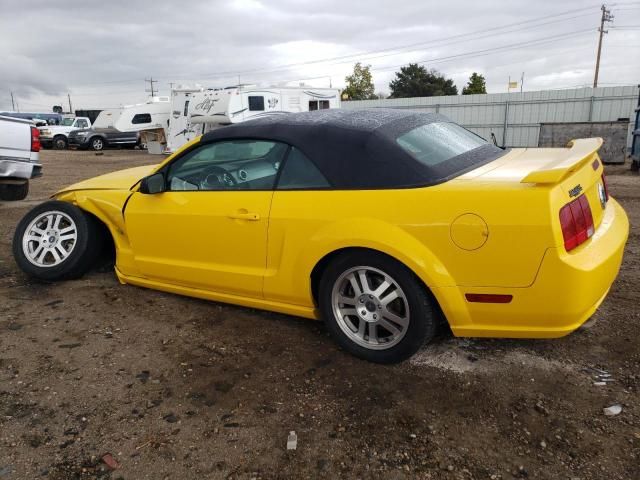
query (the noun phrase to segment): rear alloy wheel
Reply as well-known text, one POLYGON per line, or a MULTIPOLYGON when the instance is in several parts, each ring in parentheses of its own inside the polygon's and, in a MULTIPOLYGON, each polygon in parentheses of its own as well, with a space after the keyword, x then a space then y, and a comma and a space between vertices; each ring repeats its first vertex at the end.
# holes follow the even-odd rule
POLYGON ((63 136, 58 136, 54 138, 53 143, 54 148, 59 150, 66 149, 67 147, 67 139, 63 136))
POLYGON ((90 142, 91 148, 95 151, 101 151, 105 148, 105 144, 103 139, 99 137, 93 137, 90 142))
POLYGON ((319 297, 321 311, 329 329, 336 340, 349 352, 361 358, 378 363, 392 363, 401 361, 409 357, 434 335, 437 323, 429 296, 417 278, 403 265, 385 255, 363 252, 358 252, 340 257, 329 266, 321 279, 319 297))
POLYGON ((18 225, 13 240, 13 251, 16 261, 22 270, 30 276, 44 280, 55 280, 77 278, 86 272, 95 262, 102 249, 103 239, 98 229, 98 221, 74 205, 58 201, 50 201, 40 205, 28 212, 18 225))

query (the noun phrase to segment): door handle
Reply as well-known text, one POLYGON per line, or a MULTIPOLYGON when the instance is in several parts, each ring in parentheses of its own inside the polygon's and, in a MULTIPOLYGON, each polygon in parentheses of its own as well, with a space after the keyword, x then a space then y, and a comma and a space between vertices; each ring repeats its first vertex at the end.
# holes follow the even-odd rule
POLYGON ((230 213, 229 218, 233 219, 251 221, 256 221, 260 220, 260 216, 258 213, 248 212, 239 212, 237 213, 231 214, 230 213))

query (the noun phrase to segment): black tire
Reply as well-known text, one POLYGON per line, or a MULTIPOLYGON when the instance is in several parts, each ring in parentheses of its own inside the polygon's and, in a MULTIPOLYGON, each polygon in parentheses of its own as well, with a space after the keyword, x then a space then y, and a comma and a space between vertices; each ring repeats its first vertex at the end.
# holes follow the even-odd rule
POLYGON ((68 146, 68 142, 66 137, 62 135, 57 135, 59 136, 54 137, 52 145, 54 149, 61 150, 66 149, 68 146))
POLYGON ((106 146, 106 141, 101 137, 92 137, 89 142, 90 145, 92 150, 97 151, 103 151, 106 146))
POLYGON ((88 271, 96 262, 103 249, 104 237, 101 233, 99 221, 79 208, 67 202, 55 201, 49 201, 35 207, 24 216, 17 226, 13 240, 13 254, 18 265, 28 276, 47 281, 62 280, 78 278, 88 271), (59 264, 52 266, 39 266, 31 262, 24 251, 23 240, 26 231, 33 220, 48 212, 61 212, 71 218, 75 224, 76 230, 76 238, 75 243, 68 256, 59 264))
POLYGON ((437 308, 434 308, 434 301, 424 286, 412 271, 399 262, 383 254, 365 251, 354 251, 341 255, 332 261, 324 271, 319 284, 318 301, 322 317, 332 336, 343 349, 360 358, 376 363, 387 364, 400 362, 410 357, 435 335, 438 323, 437 308), (334 286, 343 274, 356 266, 372 267, 390 276, 404 292, 410 311, 409 322, 404 335, 398 343, 388 348, 375 350, 358 344, 343 331, 333 310, 332 297, 334 286))
POLYGON ((0 184, 0 200, 7 201, 17 201, 25 199, 27 197, 29 190, 29 183, 25 182, 24 184, 0 184))

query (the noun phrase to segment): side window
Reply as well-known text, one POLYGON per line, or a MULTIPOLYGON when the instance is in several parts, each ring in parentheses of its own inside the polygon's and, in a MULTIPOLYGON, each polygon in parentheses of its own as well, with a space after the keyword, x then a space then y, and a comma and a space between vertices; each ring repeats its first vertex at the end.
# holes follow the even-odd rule
POLYGON ((152 119, 151 120, 151 116, 148 112, 143 114, 135 114, 131 122, 133 124, 138 124, 151 123, 152 119))
POLYGON ((76 125, 77 128, 82 129, 87 128, 88 126, 87 121, 83 119, 79 119, 81 120, 77 120, 76 125))
POLYGON ((227 140, 200 146, 188 152, 170 165, 167 176, 168 189, 172 191, 180 191, 203 190, 208 191, 231 190, 273 190, 277 173, 288 146, 282 143, 262 140, 227 140))
POLYGON ((292 147, 284 164, 278 183, 277 189, 281 190, 285 189, 323 189, 330 188, 330 184, 310 159, 299 150, 294 147, 292 147))
POLYGON ((183 116, 187 117, 188 115, 188 109, 190 101, 188 100, 186 100, 184 106, 183 116))
POLYGON ((249 96, 248 99, 249 111, 264 111, 264 97, 262 96, 249 96))
POLYGON ((328 100, 311 100, 313 101, 309 101, 309 111, 313 111, 317 110, 328 109, 330 108, 330 101, 328 100))

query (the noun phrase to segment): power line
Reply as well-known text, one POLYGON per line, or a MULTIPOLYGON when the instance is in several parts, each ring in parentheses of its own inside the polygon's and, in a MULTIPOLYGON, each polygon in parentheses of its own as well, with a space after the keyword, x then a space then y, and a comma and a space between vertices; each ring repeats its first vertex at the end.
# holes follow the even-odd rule
MULTIPOLYGON (((463 38, 481 35, 479 39, 511 32, 499 32, 501 30, 538 22, 553 18, 561 17, 575 13, 595 9, 598 5, 568 10, 561 12, 485 29, 468 32, 430 41, 407 44, 381 49, 360 52, 352 54, 299 62, 241 71, 226 71, 214 73, 192 74, 187 77, 170 77, 171 79, 184 78, 224 78, 257 73, 275 73, 297 67, 342 60, 346 61, 332 64, 348 63, 360 57, 381 54, 386 54, 371 59, 386 56, 397 55, 390 53, 422 46, 440 44, 445 47, 448 41, 457 39, 457 42, 450 42, 449 44, 467 41, 463 38), (488 32, 498 32, 489 34, 488 32)), ((141 80, 137 79, 123 80, 86 84, 84 85, 108 85, 122 83, 133 83, 141 80)), ((528 29, 581 17, 589 15, 584 14, 526 27, 528 29)), ((468 40, 478 39, 474 37, 468 40)))
MULTIPOLYGON (((334 63, 328 65, 333 65, 343 63, 348 63, 359 57, 381 53, 398 51, 421 46, 440 44, 447 45, 446 41, 458 39, 479 34, 485 34, 478 38, 483 38, 506 33, 513 31, 490 34, 485 33, 513 27, 529 23, 533 23, 550 18, 562 16, 586 10, 592 10, 595 6, 593 6, 570 10, 554 14, 514 23, 491 28, 464 33, 425 42, 420 42, 383 49, 340 56, 287 64, 271 67, 240 71, 233 71, 219 72, 215 74, 198 74, 192 75, 192 77, 203 78, 229 77, 237 75, 245 75, 255 73, 271 73, 290 69, 290 68, 328 62, 336 60, 346 60, 348 61, 334 63)), ((586 16, 587 14, 576 16, 532 26, 526 28, 529 29, 544 25, 586 16)), ((479 37, 474 37, 469 40, 475 40, 479 37)), ((458 42, 452 42, 448 44, 457 43, 458 42)))
MULTIPOLYGON (((506 45, 473 51, 463 52, 456 54, 419 60, 411 63, 423 64, 427 63, 432 64, 444 63, 453 60, 461 58, 472 58, 490 55, 493 53, 507 51, 525 47, 541 45, 556 42, 557 40, 570 38, 580 36, 594 31, 590 28, 535 39, 506 45)), ((280 82, 287 83, 298 81, 306 81, 327 78, 326 74, 317 76, 280 80, 272 80, 280 82)), ((371 71, 385 71, 397 69, 406 65, 406 63, 390 66, 371 67, 371 71)), ((94 94, 74 94, 77 96, 91 96, 94 94)), ((116 95, 119 93, 105 93, 104 95, 116 95)), ((121 94, 131 93, 133 92, 124 92, 121 94)))
MULTIPOLYGON (((561 39, 579 36, 594 31, 591 29, 580 30, 543 38, 496 47, 451 55, 409 62, 409 63, 424 64, 443 63, 447 61, 464 57, 470 58, 488 55, 495 52, 511 50, 523 47, 551 43, 561 39)), ((371 71, 384 71, 397 69, 407 65, 407 63, 392 66, 378 67, 372 67, 371 71)), ((312 77, 308 78, 302 78, 285 81, 286 82, 309 80, 323 77, 312 77)))

